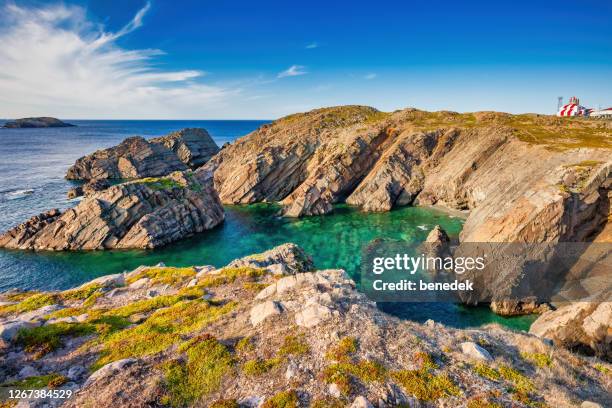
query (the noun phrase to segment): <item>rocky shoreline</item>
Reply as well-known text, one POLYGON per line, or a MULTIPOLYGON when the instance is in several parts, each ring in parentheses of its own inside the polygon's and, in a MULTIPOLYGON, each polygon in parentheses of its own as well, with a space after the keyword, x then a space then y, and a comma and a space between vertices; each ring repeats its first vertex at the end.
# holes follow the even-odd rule
POLYGON ((20 406, 101 406, 320 407, 453 406, 480 407, 512 406, 517 407, 601 407, 609 405, 611 364, 598 359, 576 355, 541 337, 512 331, 493 325, 478 329, 453 329, 431 321, 421 324, 399 320, 378 310, 356 287, 342 270, 316 271, 308 255, 294 245, 288 244, 235 261, 225 267, 201 266, 177 268, 163 266, 141 267, 129 273, 106 276, 63 292, 15 292, 3 294, 0 309, 0 333, 4 362, 0 371, 0 382, 7 387, 32 386, 73 391, 73 397, 67 400, 22 401, 20 406))
POLYGON ((45 128, 68 127, 74 127, 75 125, 61 121, 61 120, 51 117, 33 117, 29 118, 25 118, 17 119, 13 121, 6 122, 3 126, 5 128, 45 128))

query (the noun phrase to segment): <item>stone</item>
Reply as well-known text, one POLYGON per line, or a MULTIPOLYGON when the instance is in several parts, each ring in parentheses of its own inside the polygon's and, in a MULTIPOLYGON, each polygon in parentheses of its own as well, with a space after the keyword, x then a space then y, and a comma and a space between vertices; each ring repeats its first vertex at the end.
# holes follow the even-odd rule
POLYGON ((74 187, 68 190, 67 194, 67 198, 71 199, 85 195, 86 196, 93 194, 99 191, 102 191, 110 187, 110 182, 106 179, 93 179, 87 181, 84 185, 80 186, 74 187))
POLYGON ((462 352, 468 356, 474 359, 486 361, 492 361, 493 359, 488 351, 477 344, 473 342, 464 342, 460 344, 462 352))
POLYGON ((121 248, 156 248, 215 227, 224 220, 224 212, 220 202, 213 188, 211 179, 198 179, 189 174, 173 173, 161 181, 145 179, 116 185, 85 198, 76 207, 68 209, 63 213, 55 210, 36 216, 0 235, 0 247, 15 249, 54 250, 95 250, 121 248))
POLYGON ((339 387, 336 383, 330 383, 328 387, 328 391, 331 396, 335 398, 340 398, 342 395, 342 393, 339 387))
POLYGON ((192 279, 191 279, 186 286, 187 287, 193 287, 197 285, 198 283, 198 279, 196 278, 192 279))
POLYGON ((280 276, 287 274, 287 268, 282 264, 274 264, 266 267, 267 270, 271 273, 275 275, 282 275, 280 276))
POLYGON ((116 274, 106 275, 97 278, 85 284, 80 286, 81 288, 91 284, 95 284, 100 285, 105 288, 121 287, 125 285, 125 275, 122 273, 118 273, 116 274))
POLYGON ((67 373, 67 376, 70 380, 75 381, 79 380, 87 371, 82 365, 76 365, 71 367, 70 367, 67 373))
POLYGON ((86 387, 97 381, 102 378, 113 375, 116 373, 137 362, 138 360, 134 358, 127 358, 125 359, 119 360, 105 365, 93 373, 92 375, 88 377, 84 385, 86 387))
POLYGON ((150 279, 145 277, 146 278, 141 278, 131 283, 129 286, 130 289, 136 289, 136 290, 145 288, 146 287, 149 285, 151 280, 150 279))
POLYGON ((310 328, 316 326, 322 322, 332 317, 332 311, 329 307, 316 303, 309 305, 305 307, 300 311, 296 313, 295 318, 296 324, 303 327, 310 328))
POLYGON ((353 402, 350 407, 353 408, 374 408, 372 404, 364 397, 362 396, 357 396, 353 402))
POLYGON ((26 377, 38 376, 39 374, 38 370, 37 370, 33 367, 29 365, 26 365, 19 371, 18 376, 21 379, 28 378, 26 377))
POLYGON ((284 272, 294 274, 300 272, 306 272, 313 269, 314 265, 311 258, 299 247, 292 243, 286 243, 260 254, 252 255, 232 261, 227 267, 239 267, 268 268, 273 265, 282 265, 282 267, 274 266, 277 271, 283 270, 284 272))
POLYGON ((197 128, 187 128, 174 132, 162 137, 152 139, 151 143, 160 143, 169 149, 173 151, 180 160, 189 167, 193 169, 203 165, 220 150, 219 148, 205 129, 197 128))
POLYGON ((560 307, 556 310, 543 313, 532 323, 529 332, 542 338, 551 340, 557 345, 572 349, 583 348, 592 352, 601 357, 612 358, 612 338, 610 334, 610 323, 612 319, 612 303, 609 302, 610 292, 605 291, 585 301, 573 303, 560 307))
POLYGON ((253 307, 250 312, 250 321, 253 326, 256 326, 271 316, 280 315, 283 311, 282 306, 278 302, 272 301, 267 301, 253 307))
POLYGON ((198 266, 194 267, 196 273, 195 277, 199 279, 203 277, 216 269, 214 266, 207 265, 205 266, 198 266))
POLYGON ((581 405, 580 404, 580 408, 604 408, 601 404, 590 401, 583 401, 581 405))

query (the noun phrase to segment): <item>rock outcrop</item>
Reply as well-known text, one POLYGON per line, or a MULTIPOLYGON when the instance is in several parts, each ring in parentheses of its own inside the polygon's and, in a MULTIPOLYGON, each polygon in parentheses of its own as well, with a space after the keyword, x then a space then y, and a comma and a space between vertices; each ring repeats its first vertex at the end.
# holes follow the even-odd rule
POLYGON ((74 127, 75 125, 68 123, 66 123, 58 119, 51 117, 32 117, 30 118, 25 118, 19 119, 12 121, 7 122, 2 126, 5 128, 39 128, 62 127, 74 127))
MULTIPOLYGON (((301 250, 291 244, 266 252, 278 264, 294 273, 281 277, 267 267, 177 268, 160 266, 140 267, 124 276, 125 282, 113 279, 116 285, 105 287, 93 281, 63 292, 15 293, 0 300, 13 301, 10 306, 0 306, 0 327, 8 321, 26 321, 18 336, 8 336, 1 350, 3 361, 0 384, 17 387, 21 381, 73 390, 74 397, 60 402, 66 407, 231 406, 299 407, 484 406, 530 406, 575 407, 586 400, 608 406, 610 364, 596 358, 577 355, 537 337, 492 325, 482 328, 458 329, 435 323, 427 325, 397 319, 382 312, 355 288, 355 283, 341 270, 310 271, 294 269, 300 264, 291 253, 301 250), (86 320, 69 324, 53 323, 52 317, 88 314, 86 320), (54 303, 51 309, 29 311, 46 303, 54 303), (60 333, 55 337, 37 336, 42 333, 60 333), (33 322, 26 314, 37 315, 33 322), (582 380, 576 387, 576 376, 582 380)), ((54 405, 54 401, 31 400, 31 407, 54 405)))
POLYGON ((205 130, 201 129, 184 129, 163 137, 155 138, 148 141, 142 137, 136 136, 128 138, 116 146, 95 152, 79 159, 67 171, 66 178, 76 180, 81 179, 86 180, 103 178, 108 179, 128 179, 164 176, 175 171, 183 171, 189 168, 195 168, 206 162, 219 149, 205 130))
MULTIPOLYGON (((523 242, 536 243, 594 240, 605 231, 611 214, 612 190, 612 128, 607 124, 534 115, 514 115, 491 112, 462 114, 451 112, 426 112, 408 109, 387 114, 361 105, 321 109, 289 116, 264 126, 221 150, 202 170, 214 171, 215 185, 222 202, 231 204, 276 201, 283 205, 283 215, 294 217, 331 213, 334 203, 345 202, 367 211, 387 211, 401 205, 434 205, 469 212, 460 237, 460 242, 523 242)), ((494 300, 497 305, 510 305, 514 288, 521 285, 522 268, 502 272, 494 271, 482 274, 478 286, 489 290, 466 297, 465 302, 472 303, 494 300)), ((541 278, 552 282, 559 277, 543 274, 541 278)), ((526 300, 518 298, 514 304, 528 304, 526 300)), ((514 314, 528 309, 515 309, 514 314)))
POLYGON ((151 139, 150 143, 160 143, 174 152, 181 161, 190 168, 194 169, 204 164, 221 149, 219 148, 205 129, 197 128, 186 128, 179 131, 174 132, 162 137, 151 139))
POLYGON ((116 185, 87 197, 76 206, 63 212, 55 210, 34 217, 0 236, 0 247, 19 249, 48 250, 90 250, 120 248, 155 248, 214 227, 223 221, 224 217, 223 209, 210 179, 198 178, 189 171, 184 173, 176 172, 164 178, 148 178, 116 185))
POLYGON ((584 301, 571 303, 561 307, 556 310, 543 313, 531 326, 530 333, 551 340, 557 345, 568 348, 593 353, 612 362, 612 292, 603 292, 584 301))
POLYGON ((78 186, 70 189, 67 194, 67 198, 72 199, 81 196, 87 196, 92 194, 106 189, 110 187, 110 182, 106 179, 91 179, 81 186, 78 186))

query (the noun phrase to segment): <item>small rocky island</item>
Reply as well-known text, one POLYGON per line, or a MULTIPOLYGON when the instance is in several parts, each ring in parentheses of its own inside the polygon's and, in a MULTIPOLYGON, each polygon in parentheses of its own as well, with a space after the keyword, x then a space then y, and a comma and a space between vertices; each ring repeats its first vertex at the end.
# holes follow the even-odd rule
POLYGON ((56 118, 50 117, 31 117, 29 118, 25 118, 17 119, 13 121, 6 122, 3 126, 5 128, 46 128, 69 127, 73 127, 77 125, 64 122, 56 118))
POLYGON ((363 295, 343 270, 317 270, 308 255, 294 244, 285 244, 265 252, 238 259, 223 267, 204 265, 189 267, 143 266, 127 273, 105 276, 69 290, 50 292, 11 292, 0 295, 0 336, 3 356, 0 383, 3 387, 46 388, 72 391, 70 400, 24 400, 19 406, 107 407, 112 406, 149 407, 279 408, 463 407, 475 408, 516 407, 609 407, 611 364, 596 358, 575 354, 548 339, 491 325, 476 329, 455 329, 430 320, 423 324, 395 318, 381 311, 363 295))

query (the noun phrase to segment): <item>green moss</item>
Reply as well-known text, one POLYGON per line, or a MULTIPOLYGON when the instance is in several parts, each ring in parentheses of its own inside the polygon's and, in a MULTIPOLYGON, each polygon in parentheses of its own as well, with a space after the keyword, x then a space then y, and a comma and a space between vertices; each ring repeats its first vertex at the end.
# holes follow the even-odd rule
POLYGON ((433 361, 433 357, 428 353, 424 352, 419 352, 415 353, 415 359, 416 361, 419 365, 422 370, 437 369, 438 365, 433 361))
POLYGON ((542 353, 532 353, 522 352, 521 355, 522 358, 531 362, 538 367, 542 368, 551 366, 553 362, 552 358, 546 354, 542 353))
POLYGON ((149 278, 153 284, 166 284, 175 285, 183 282, 190 278, 194 277, 197 273, 193 267, 176 268, 178 267, 151 267, 153 268, 148 268, 133 276, 127 279, 127 283, 130 284, 142 278, 149 278))
POLYGON ((56 323, 32 328, 22 329, 18 332, 16 339, 17 344, 23 346, 26 352, 33 353, 39 357, 49 352, 53 351, 62 346, 62 338, 70 336, 74 337, 90 334, 95 332, 95 326, 88 323, 56 323))
POLYGON ((606 375, 610 374, 611 370, 607 367, 600 363, 596 363, 594 366, 595 369, 605 375, 606 375))
POLYGON ((93 283, 95 284, 89 284, 82 287, 69 290, 60 293, 59 296, 62 300, 83 300, 88 298, 94 293, 98 291, 102 288, 102 285, 93 283))
POLYGON ((426 370, 405 370, 392 372, 391 376, 397 383, 403 387, 408 394, 413 395, 420 400, 425 401, 434 401, 440 398, 450 396, 457 396, 461 394, 460 390, 446 374, 434 375, 426 370))
POLYGON ((223 400, 219 400, 215 401, 209 405, 209 408, 240 408, 240 406, 236 399, 224 399, 223 400))
POLYGON ((261 408, 299 408, 299 399, 296 392, 292 390, 280 392, 271 397, 264 402, 261 408))
POLYGON ((499 372, 502 377, 507 380, 513 384, 516 392, 523 394, 527 394, 533 392, 535 388, 534 387, 532 382, 525 376, 515 369, 504 365, 499 368, 499 372))
POLYGON ((137 313, 145 313, 154 310, 174 305, 184 299, 183 296, 177 295, 165 295, 163 296, 157 296, 149 299, 145 299, 131 303, 121 307, 107 311, 104 315, 111 316, 128 317, 137 313))
POLYGON ((483 398, 477 397, 472 399, 468 400, 467 408, 503 408, 502 405, 501 405, 497 403, 491 402, 483 398))
POLYGON ((254 350, 255 348, 254 344, 252 342, 252 338, 247 336, 241 339, 237 342, 235 347, 235 351, 239 353, 247 353, 254 350))
POLYGON ((277 356, 273 358, 265 359, 258 359, 250 360, 244 363, 242 367, 242 371, 247 375, 252 376, 256 376, 264 374, 281 364, 283 360, 277 356))
POLYGON ((345 361, 349 360, 351 356, 356 352, 358 347, 358 343, 356 339, 352 337, 344 337, 339 341, 337 345, 330 349, 325 355, 326 359, 333 361, 345 361))
POLYGON ((496 370, 483 363, 477 363, 473 368, 476 373, 482 377, 487 378, 494 381, 499 380, 501 376, 499 372, 496 370))
POLYGON ((17 314, 32 311, 40 308, 46 306, 58 303, 60 300, 57 293, 38 293, 27 297, 19 303, 0 307, 0 316, 5 316, 11 314, 17 314))
POLYGON ((278 351, 278 356, 282 357, 292 355, 303 355, 308 353, 309 349, 308 345, 304 340, 303 336, 297 336, 291 335, 285 337, 283 344, 278 351))
POLYGON ((113 334, 104 340, 101 356, 94 366, 94 370, 110 362, 125 358, 154 354, 164 350, 170 346, 179 342, 182 335, 197 331, 229 312, 235 307, 236 303, 231 302, 223 305, 216 306, 204 301, 198 300, 187 301, 183 300, 175 304, 156 311, 140 325, 113 334))
POLYGON ((346 406, 346 405, 341 399, 332 397, 325 397, 321 399, 316 399, 312 402, 311 407, 312 408, 342 408, 346 406))
MULTIPOLYGON (((225 346, 212 337, 207 336, 200 341, 191 343, 186 347, 180 349, 186 353, 186 362, 173 362, 166 365, 165 370, 165 378, 166 394, 162 400, 163 403, 175 407, 190 406, 200 398, 205 395, 218 390, 223 377, 231 370, 233 363, 232 356, 225 346)), ((233 405, 218 405, 222 407, 233 405)))
POLYGON ((268 274, 267 269, 246 267, 240 267, 236 268, 225 268, 220 271, 219 274, 212 275, 208 275, 199 280, 199 286, 205 288, 210 287, 214 287, 226 284, 232 283, 238 279, 242 279, 253 282, 259 278, 268 274))
POLYGON ((69 380, 65 377, 56 373, 44 375, 28 377, 22 380, 16 381, 11 383, 3 384, 3 386, 8 386, 23 389, 57 388, 62 385, 69 380))
POLYGON ((346 395, 350 394, 353 380, 357 379, 365 383, 382 382, 386 379, 386 370, 380 363, 368 360, 364 360, 356 363, 344 362, 333 364, 327 367, 323 373, 323 378, 325 382, 329 384, 333 383, 337 384, 341 391, 346 395))
POLYGON ((143 178, 135 181, 132 183, 145 184, 150 188, 154 190, 169 190, 175 188, 182 188, 183 186, 177 181, 170 178, 164 177, 146 177, 148 178, 143 178))
POLYGON ((64 308, 55 311, 45 316, 45 320, 48 320, 68 317, 77 316, 82 314, 86 312, 84 309, 80 308, 64 308))

